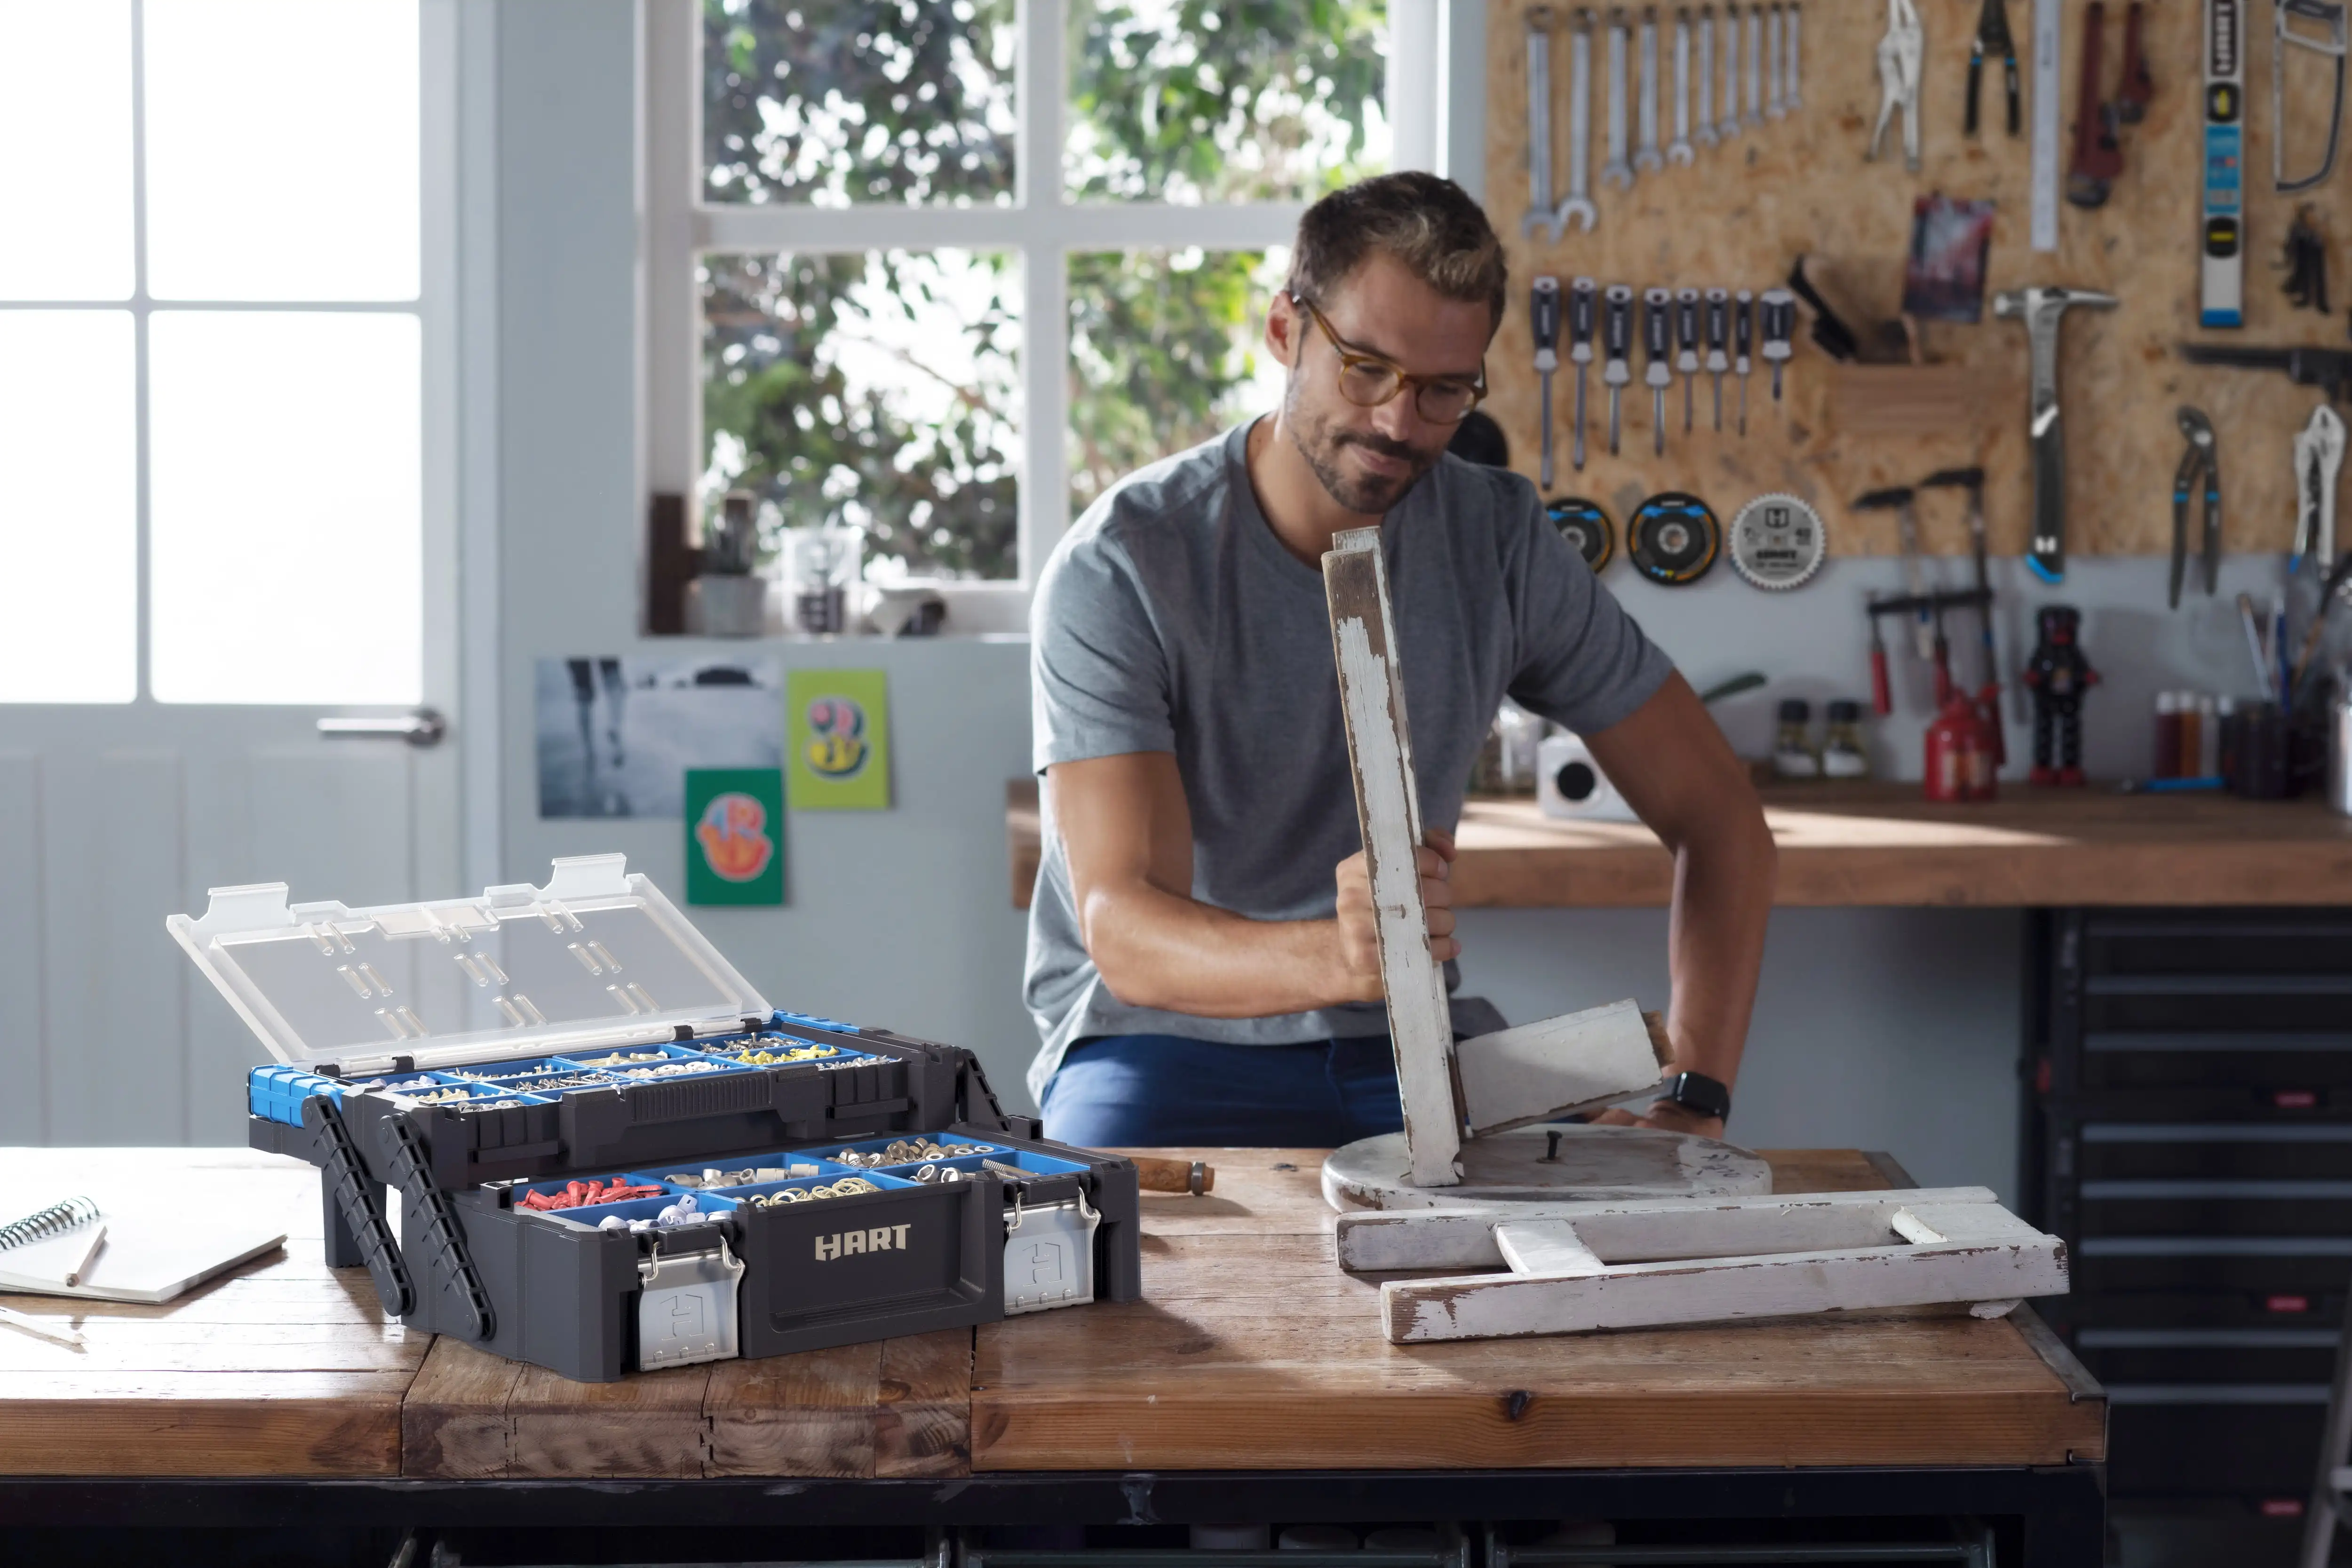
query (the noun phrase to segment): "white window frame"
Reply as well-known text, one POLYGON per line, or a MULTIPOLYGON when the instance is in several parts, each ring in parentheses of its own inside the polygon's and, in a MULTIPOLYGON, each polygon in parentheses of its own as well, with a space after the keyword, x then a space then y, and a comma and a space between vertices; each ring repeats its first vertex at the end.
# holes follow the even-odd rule
MULTIPOLYGON (((698 0, 642 0, 641 250, 646 491, 685 494, 691 516, 701 472, 701 318, 695 270, 703 253, 861 253, 877 249, 1016 251, 1022 259, 1017 579, 936 582, 959 632, 1024 631, 1031 583, 1068 525, 1069 493, 1066 455, 1067 261, 1073 252, 1137 249, 1263 249, 1289 244, 1306 204, 1078 203, 1067 200, 1062 165, 1066 76, 1062 0, 1021 0, 1017 6, 1015 184, 1011 205, 814 206, 803 204, 708 204, 700 200, 700 6, 698 0)), ((1395 168, 1434 168, 1443 102, 1439 0, 1390 0, 1391 47, 1385 89, 1395 168)))
MULTIPOLYGON (((452 542, 458 518, 457 344, 452 299, 457 276, 457 111, 459 0, 419 0, 419 293, 404 300, 154 299, 148 289, 144 0, 130 0, 133 287, 128 299, 0 300, 0 310, 126 312, 133 324, 136 621, 136 682, 132 697, 121 702, 28 704, 45 710, 83 707, 105 710, 219 706, 155 699, 152 629, 150 324, 155 312, 201 312, 411 315, 420 322, 420 543, 425 565, 420 629, 424 651, 418 703, 447 709, 461 684, 456 550, 452 542)), ((263 707, 347 707, 351 704, 271 701, 263 707)))

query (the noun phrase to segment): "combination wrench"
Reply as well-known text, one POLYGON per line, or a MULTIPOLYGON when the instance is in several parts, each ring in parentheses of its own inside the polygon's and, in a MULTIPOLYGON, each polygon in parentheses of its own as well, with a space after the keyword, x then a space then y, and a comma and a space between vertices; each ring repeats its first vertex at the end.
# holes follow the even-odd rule
POLYGON ((1801 109, 1800 71, 1801 6, 1793 2, 1785 6, 1785 32, 1783 67, 1786 80, 1782 97, 1786 110, 1793 113, 1801 109))
POLYGON ((1718 37, 1724 49, 1724 116, 1715 123, 1715 132, 1727 142, 1740 134, 1740 9, 1734 0, 1727 0, 1724 9, 1724 28, 1718 37))
POLYGON ((1634 171, 1628 158, 1630 105, 1628 100, 1627 25, 1622 8, 1613 8, 1609 12, 1607 47, 1610 95, 1610 115, 1607 129, 1607 158, 1600 176, 1601 184, 1630 189, 1634 182, 1634 171))
POLYGON ((1766 61, 1767 94, 1764 111, 1767 120, 1779 120, 1787 113, 1783 100, 1782 67, 1782 6, 1776 1, 1768 8, 1766 25, 1766 61))
POLYGON ((1659 65, 1655 6, 1644 6, 1640 26, 1639 140, 1633 161, 1635 170, 1652 174, 1664 167, 1659 146, 1659 65))
POLYGON ((1675 136, 1665 151, 1668 163, 1685 166, 1694 163, 1690 100, 1691 26, 1688 7, 1676 7, 1674 39, 1675 136))
POLYGON ((1569 192, 1552 216, 1555 240, 1573 218, 1581 232, 1591 232, 1597 220, 1597 209, 1590 198, 1589 183, 1590 128, 1590 92, 1592 15, 1590 9, 1578 10, 1570 37, 1569 192))
POLYGON ((1528 12, 1526 36, 1528 136, 1529 207, 1523 218, 1523 233, 1532 238, 1538 231, 1547 230, 1555 244, 1560 237, 1561 220, 1554 206, 1552 193, 1549 67, 1551 12, 1540 5, 1528 12))
POLYGON ((1747 110, 1742 118, 1743 129, 1759 130, 1763 124, 1761 80, 1762 27, 1762 6, 1752 3, 1748 8, 1745 25, 1747 110))
POLYGON ((1742 128, 1738 110, 1739 93, 1738 58, 1739 30, 1738 9, 1736 0, 1727 0, 1722 16, 1718 36, 1723 62, 1721 114, 1717 123, 1718 136, 1726 142, 1740 134, 1742 128))
POLYGON ((1718 143, 1719 137, 1712 109, 1714 94, 1714 43, 1715 28, 1713 5, 1699 7, 1696 29, 1697 106, 1692 137, 1699 145, 1712 148, 1718 143))

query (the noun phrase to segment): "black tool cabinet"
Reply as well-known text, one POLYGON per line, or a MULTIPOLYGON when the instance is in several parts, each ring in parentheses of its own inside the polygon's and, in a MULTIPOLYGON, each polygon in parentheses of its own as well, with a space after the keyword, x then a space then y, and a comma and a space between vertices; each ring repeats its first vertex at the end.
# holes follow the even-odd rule
POLYGON ((2066 1242, 2073 1259, 2073 1294, 2038 1305, 2110 1394, 2110 1496, 2119 1519, 2141 1508, 2205 1523, 2269 1562, 2269 1547, 2291 1552, 2311 1484, 2352 1271, 2352 909, 2038 910, 2029 918, 2021 1194, 2026 1215, 2066 1242))

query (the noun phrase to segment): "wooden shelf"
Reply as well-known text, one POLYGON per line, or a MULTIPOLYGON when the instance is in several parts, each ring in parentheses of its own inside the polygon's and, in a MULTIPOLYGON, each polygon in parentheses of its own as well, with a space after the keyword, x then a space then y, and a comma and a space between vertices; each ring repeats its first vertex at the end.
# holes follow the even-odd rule
MULTIPOLYGON (((2317 799, 2254 803, 2223 795, 2118 795, 2102 787, 2059 791, 2005 784, 2003 799, 1979 806, 1930 805, 1911 784, 1781 785, 1764 791, 1767 816, 1780 850, 1775 903, 1783 907, 2303 906, 2352 904, 2352 820, 2331 814, 2317 799)), ((1559 821, 1541 816, 1531 800, 1472 799, 1464 809, 1454 879, 1458 906, 1507 908, 1655 908, 1670 903, 1673 864, 1643 826, 1559 821)), ((1036 782, 1020 778, 1008 783, 1007 827, 1014 907, 1026 908, 1035 878, 1040 842, 1036 782)))

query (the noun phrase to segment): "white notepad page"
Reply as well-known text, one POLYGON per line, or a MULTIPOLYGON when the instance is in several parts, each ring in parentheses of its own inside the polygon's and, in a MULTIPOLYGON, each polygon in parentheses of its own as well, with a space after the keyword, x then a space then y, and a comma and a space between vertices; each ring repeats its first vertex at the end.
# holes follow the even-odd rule
POLYGON ((80 1284, 68 1287, 63 1278, 81 1261, 97 1225, 88 1225, 0 1252, 0 1293, 32 1293, 152 1303, 169 1300, 205 1279, 283 1246, 283 1226, 227 1216, 190 1217, 184 1214, 107 1214, 98 1222, 106 1227, 106 1241, 80 1284))

